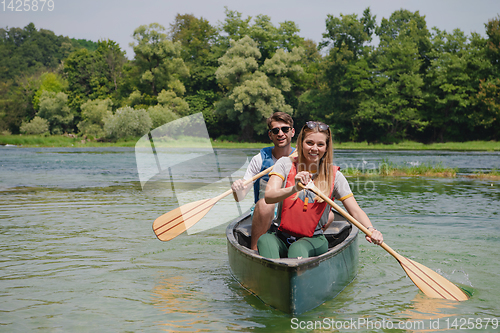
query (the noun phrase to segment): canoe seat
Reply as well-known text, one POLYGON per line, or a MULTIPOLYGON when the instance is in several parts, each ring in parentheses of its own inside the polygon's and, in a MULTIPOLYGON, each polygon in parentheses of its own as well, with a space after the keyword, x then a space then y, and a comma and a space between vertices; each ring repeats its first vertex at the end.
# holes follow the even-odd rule
MULTIPOLYGON (((329 248, 333 247, 342 242, 349 234, 351 226, 350 222, 338 220, 334 220, 329 227, 324 233, 329 243, 329 248)), ((247 219, 241 222, 234 230, 235 236, 239 244, 250 248, 251 232, 251 219, 247 219)))
POLYGON ((241 222, 234 230, 234 234, 239 244, 247 247, 250 248, 251 236, 251 218, 247 218, 247 219, 241 222))
POLYGON ((350 232, 351 226, 350 222, 338 220, 334 220, 330 225, 327 230, 324 231, 324 234, 327 239, 329 243, 329 249, 344 241, 348 236, 350 232))

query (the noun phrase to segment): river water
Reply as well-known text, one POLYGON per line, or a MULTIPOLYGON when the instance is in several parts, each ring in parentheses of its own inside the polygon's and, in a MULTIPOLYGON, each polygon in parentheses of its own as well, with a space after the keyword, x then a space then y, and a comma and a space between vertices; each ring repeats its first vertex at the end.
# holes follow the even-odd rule
POLYGON ((396 332, 469 331, 496 332, 500 318, 500 267, 498 257, 500 250, 500 182, 465 178, 468 173, 500 168, 500 153, 447 152, 335 151, 336 165, 370 167, 384 160, 400 164, 436 163, 459 168, 459 176, 453 179, 433 178, 349 178, 355 196, 376 227, 384 233, 386 243, 401 254, 436 271, 473 294, 469 301, 458 302, 429 299, 420 293, 396 261, 383 250, 360 239, 359 275, 339 296, 304 314, 293 318, 267 306, 240 286, 231 275, 227 258, 225 225, 249 206, 250 196, 238 207, 230 197, 221 200, 198 226, 197 233, 183 234, 167 243, 157 240, 151 228, 154 219, 183 203, 214 197, 228 189, 230 181, 241 176, 247 158, 258 150, 217 150, 215 155, 203 150, 186 149, 164 152, 172 166, 163 176, 140 181, 134 148, 93 148, 85 149, 0 147, 0 326, 1 332, 115 332, 202 331, 281 332, 285 331, 396 332))

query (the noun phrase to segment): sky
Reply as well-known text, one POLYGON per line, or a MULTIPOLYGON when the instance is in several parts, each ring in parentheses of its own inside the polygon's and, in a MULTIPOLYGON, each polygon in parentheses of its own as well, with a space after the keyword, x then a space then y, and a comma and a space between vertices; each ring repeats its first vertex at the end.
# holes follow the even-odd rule
MULTIPOLYGON (((40 11, 44 0, 37 0, 39 5, 38 11, 34 11, 29 7, 18 6, 22 0, 0 0, 0 28, 23 27, 33 21, 37 29, 41 28, 51 30, 57 35, 63 35, 72 38, 92 40, 110 39, 118 43, 127 53, 127 58, 133 58, 133 49, 128 45, 133 42, 132 35, 134 30, 141 25, 157 22, 168 29, 177 14, 192 14, 197 18, 203 17, 215 26, 225 18, 225 7, 242 13, 243 18, 261 14, 268 15, 275 26, 284 21, 294 21, 298 26, 302 37, 319 43, 325 30, 325 21, 328 14, 338 17, 342 14, 356 14, 361 17, 365 8, 370 7, 379 25, 382 18, 389 18, 393 12, 402 8, 425 15, 428 29, 434 27, 450 32, 457 28, 469 36, 471 32, 476 32, 486 37, 484 24, 490 19, 495 18, 500 14, 500 0, 494 0, 366 0, 244 0, 79 0, 46 0, 44 11, 40 11), (17 11, 9 10, 11 1, 17 11), (49 5, 54 9, 50 12, 49 5)), ((34 0, 24 0, 23 3, 32 4, 34 0)))

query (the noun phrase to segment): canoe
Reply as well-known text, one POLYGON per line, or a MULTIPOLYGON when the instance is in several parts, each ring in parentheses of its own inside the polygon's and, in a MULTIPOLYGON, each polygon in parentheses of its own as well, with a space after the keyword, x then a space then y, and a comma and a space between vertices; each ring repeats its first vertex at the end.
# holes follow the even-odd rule
POLYGON ((358 268, 358 246, 357 241, 358 229, 343 219, 338 213, 330 227, 324 232, 329 242, 329 250, 320 256, 302 259, 292 258, 271 259, 260 256, 254 251, 250 250, 251 224, 251 216, 247 213, 236 219, 229 224, 226 230, 229 263, 232 274, 241 285, 255 295, 265 303, 285 313, 296 315, 306 312, 337 296, 355 278, 358 268))

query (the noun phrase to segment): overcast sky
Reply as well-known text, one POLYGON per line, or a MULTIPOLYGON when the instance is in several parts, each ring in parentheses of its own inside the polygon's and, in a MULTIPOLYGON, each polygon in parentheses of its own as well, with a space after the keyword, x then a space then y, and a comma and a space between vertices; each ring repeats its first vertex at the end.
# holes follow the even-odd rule
MULTIPOLYGON (((458 28, 468 35, 474 31, 486 37, 484 23, 500 14, 500 0, 379 0, 375 1, 363 0, 310 0, 306 1, 288 0, 136 0, 53 0, 54 9, 50 12, 46 6, 43 12, 26 11, 14 12, 7 8, 10 2, 14 1, 14 8, 18 8, 16 1, 21 4, 21 0, 4 0, 0 4, 0 27, 23 27, 32 21, 38 29, 42 28, 52 30, 57 34, 79 39, 86 39, 94 41, 101 39, 110 39, 118 42, 129 58, 133 58, 133 50, 128 44, 133 41, 131 35, 138 26, 155 22, 159 23, 168 29, 177 14, 189 14, 207 19, 212 25, 216 25, 225 18, 224 7, 241 12, 244 18, 261 14, 269 15, 275 25, 286 20, 295 22, 300 29, 300 36, 319 42, 325 29, 325 20, 328 14, 336 15, 357 13, 360 18, 365 8, 369 6, 379 24, 383 17, 388 18, 394 11, 402 8, 412 11, 419 11, 421 15, 425 15, 428 28, 437 27, 442 30, 451 31, 458 28)), ((43 0, 38 0, 40 6, 43 0)))

